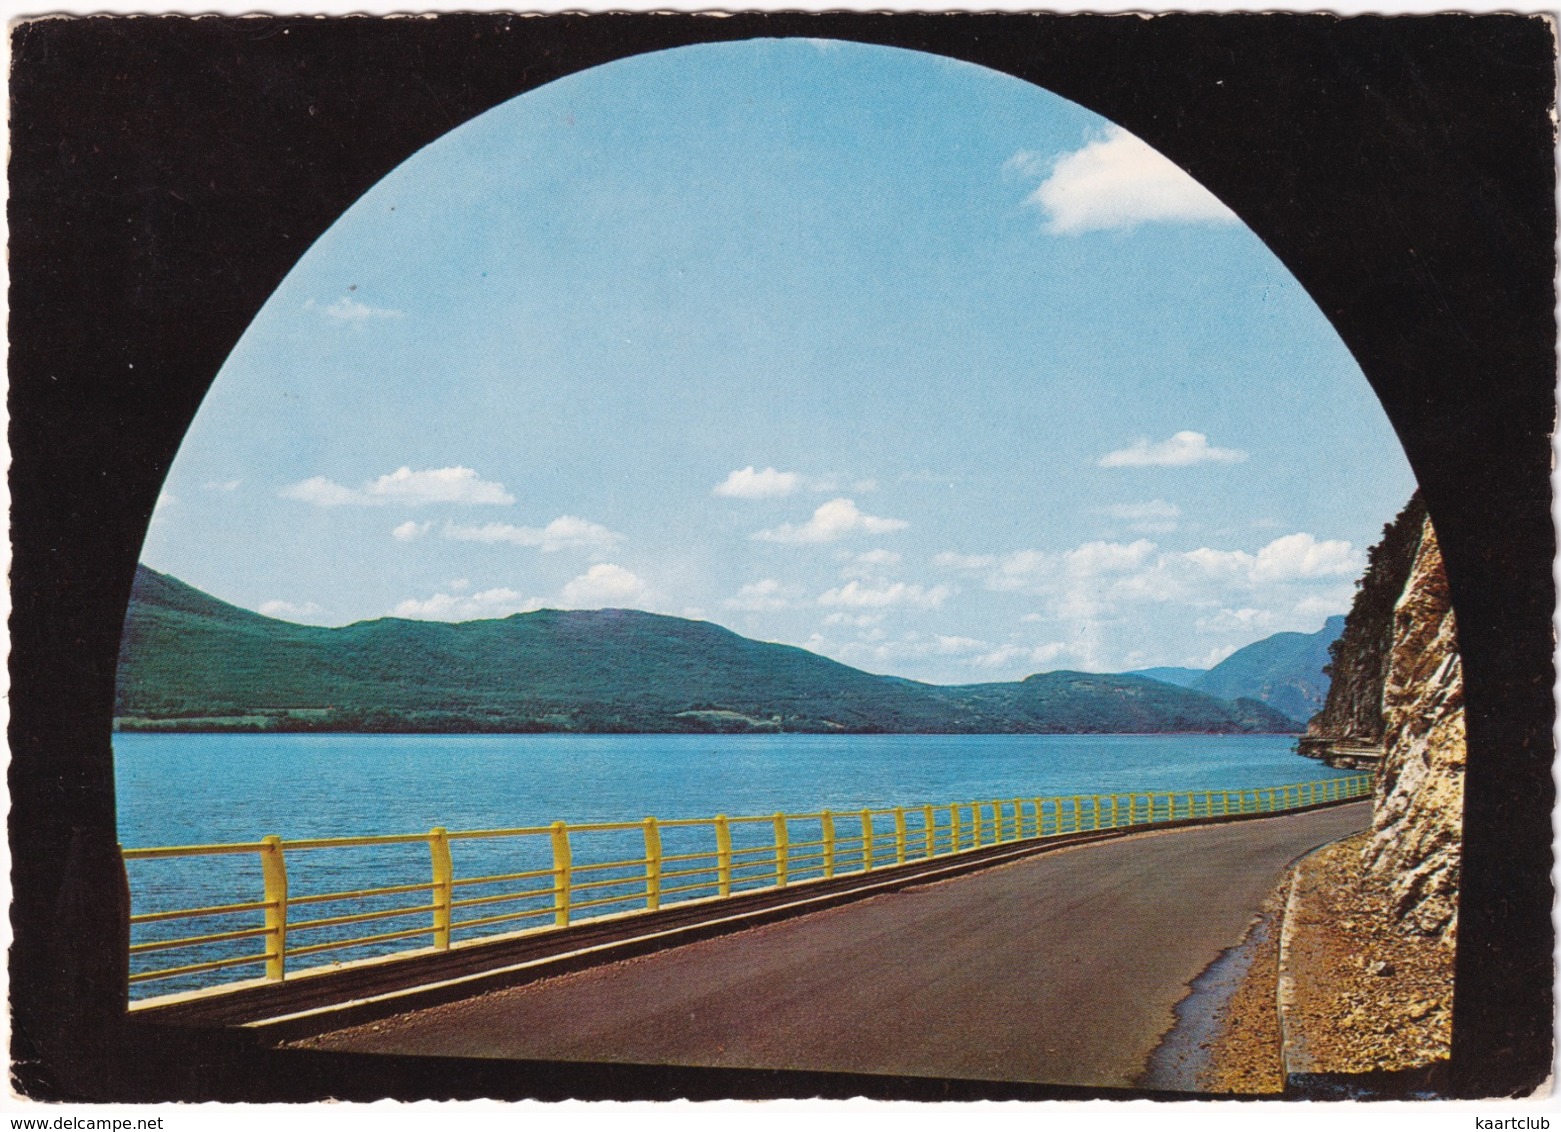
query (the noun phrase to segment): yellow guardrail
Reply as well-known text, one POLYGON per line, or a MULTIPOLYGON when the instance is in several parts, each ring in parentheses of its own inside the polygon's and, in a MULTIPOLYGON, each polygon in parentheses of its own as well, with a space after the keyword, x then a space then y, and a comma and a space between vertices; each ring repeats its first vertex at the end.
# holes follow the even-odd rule
MULTIPOLYGON (((1371 775, 1366 774, 1246 790, 1086 794, 794 814, 571 824, 455 832, 438 827, 425 834, 283 840, 275 835, 244 843, 121 849, 128 871, 147 862, 200 861, 209 873, 215 858, 238 857, 243 866, 227 881, 253 887, 226 903, 133 911, 130 980, 137 987, 163 980, 210 986, 246 967, 274 982, 296 972, 292 961, 333 952, 367 956, 395 951, 440 950, 514 932, 556 931, 580 922, 884 869, 996 845, 1039 840, 1070 833, 1144 826, 1194 818, 1279 812, 1365 796, 1371 791, 1371 775), (331 888, 339 877, 413 871, 421 877, 367 888, 331 888), (316 863, 322 858, 364 849, 391 853, 375 861, 316 863), (166 934, 166 927, 202 921, 204 934, 166 934), (174 951, 185 961, 161 968, 148 957, 174 951), (471 855, 472 875, 457 875, 455 856, 471 855), (321 891, 299 891, 291 882, 299 878, 321 891), (368 923, 390 928, 358 935, 368 923), (391 946, 415 939, 425 942, 412 948, 391 946)), ((209 892, 213 878, 199 874, 131 886, 137 903, 193 886, 209 892)))

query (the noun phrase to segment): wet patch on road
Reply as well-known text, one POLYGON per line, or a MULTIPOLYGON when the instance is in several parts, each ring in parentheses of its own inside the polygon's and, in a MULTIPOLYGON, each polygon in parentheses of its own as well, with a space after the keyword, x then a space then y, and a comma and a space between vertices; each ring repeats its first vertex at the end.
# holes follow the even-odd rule
POLYGON ((1262 1072, 1269 1066, 1253 1066, 1257 1079, 1243 1088, 1232 1089, 1226 1081, 1215 1081, 1216 1048, 1227 1044, 1234 1000, 1240 991, 1257 989, 1247 986, 1249 975, 1261 981, 1261 972, 1252 971, 1277 945, 1278 916, 1275 909, 1267 908, 1252 923, 1240 943, 1224 951, 1190 983, 1188 994, 1173 1008, 1176 1021, 1151 1054, 1137 1083, 1142 1088, 1186 1092, 1262 1092, 1266 1076, 1275 1075, 1281 1088, 1283 1077, 1278 1075, 1277 1020, 1275 1026, 1273 1051, 1260 1048, 1248 1055, 1267 1062, 1266 1054, 1273 1053, 1274 1074, 1262 1072))

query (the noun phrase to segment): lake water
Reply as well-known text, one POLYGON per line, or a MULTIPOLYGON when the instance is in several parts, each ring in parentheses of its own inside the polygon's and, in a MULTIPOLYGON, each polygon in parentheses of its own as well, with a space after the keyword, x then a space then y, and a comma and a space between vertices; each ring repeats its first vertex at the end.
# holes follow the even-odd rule
POLYGON ((287 838, 423 832, 441 825, 453 830, 580 822, 752 814, 944 803, 1021 796, 1160 790, 1240 789, 1323 779, 1343 774, 1295 753, 1291 736, 1120 736, 506 735, 396 736, 366 735, 117 735, 114 739, 119 834, 126 847, 254 840, 271 833, 287 838))
MULTIPOLYGON (((839 811, 1059 795, 1247 789, 1331 778, 1344 774, 1293 753, 1289 736, 590 736, 170 735, 124 734, 114 737, 119 831, 125 848, 256 841, 272 833, 286 839, 456 831, 605 822, 839 811)), ((304 903, 294 918, 427 904, 431 847, 422 839, 409 845, 288 852, 289 895, 294 899, 385 885, 423 885, 421 895, 377 898, 351 906, 304 903)), ((254 902, 264 892, 258 853, 129 862, 133 912, 254 902)), ((454 874, 458 879, 552 868, 549 838, 543 836, 452 842, 454 874)), ((256 953, 253 936, 189 949, 144 952, 131 957, 133 972, 256 953)), ((193 921, 181 919, 136 925, 136 942, 253 928, 259 912, 193 921)), ((637 859, 645 854, 642 829, 574 836, 577 862, 637 859)), ((135 983, 132 996, 167 993, 260 974, 258 963, 135 983)), ((307 943, 361 938, 364 931, 427 928, 425 910, 389 920, 288 932, 307 943)), ((663 831, 665 853, 711 853, 711 826, 663 831)), ((428 943, 427 934, 314 954, 312 962, 355 958, 428 943)), ((501 931, 551 922, 551 894, 505 907, 536 909, 532 919, 481 929, 501 931)), ((592 896, 644 901, 643 871, 620 886, 594 889, 592 896)), ((770 822, 734 825, 733 847, 764 845, 770 822)), ((860 835, 861 825, 842 815, 837 836, 860 835)), ((793 841, 817 836, 817 820, 792 832, 793 841)), ((461 895, 488 895, 502 888, 461 888, 461 895)), ((774 852, 754 848, 752 862, 770 861, 774 852)))

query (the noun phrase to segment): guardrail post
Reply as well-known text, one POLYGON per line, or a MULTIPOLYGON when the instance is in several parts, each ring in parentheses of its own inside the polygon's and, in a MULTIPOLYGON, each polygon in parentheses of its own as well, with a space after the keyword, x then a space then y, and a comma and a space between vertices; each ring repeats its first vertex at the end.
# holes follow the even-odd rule
POLYGON ((896 864, 905 864, 906 856, 906 823, 904 807, 896 806, 894 812, 896 845, 896 864))
POLYGON ((288 885, 283 851, 279 836, 271 835, 263 839, 263 847, 260 852, 264 885, 266 944, 266 978, 278 982, 285 978, 286 954, 288 885))
POLYGON ((869 810, 863 809, 860 814, 862 830, 862 868, 864 872, 871 871, 874 865, 873 836, 871 814, 869 810))
POLYGON ((960 808, 958 804, 954 804, 949 807, 951 819, 951 853, 959 851, 962 833, 960 808))
POLYGON ((789 841, 787 822, 784 813, 776 813, 773 820, 775 841, 776 887, 783 887, 788 883, 789 841))
POLYGON ((717 816, 714 820, 717 848, 717 879, 718 895, 723 897, 731 895, 732 875, 732 850, 729 821, 725 814, 717 816))
POLYGON ((644 837, 646 852, 646 910, 659 910, 661 892, 662 848, 659 827, 656 817, 644 818, 644 837))
POLYGON ((555 925, 562 927, 569 924, 572 883, 572 856, 566 823, 562 821, 555 821, 551 827, 551 840, 553 856, 555 925))
POLYGON ((980 803, 974 801, 971 805, 972 813, 972 848, 980 847, 983 834, 983 821, 980 803))
POLYGON ((1039 838, 1046 836, 1044 818, 1044 800, 1038 796, 1034 801, 1036 813, 1036 836, 1039 838))
POLYGON ((823 874, 825 878, 833 877, 835 872, 836 844, 836 837, 833 814, 828 809, 821 813, 821 833, 823 861, 823 874))
POLYGON ((440 950, 448 950, 450 946, 451 928, 451 909, 453 889, 453 869, 447 830, 442 827, 435 827, 429 834, 432 874, 433 931, 434 947, 440 950))
POLYGON ((935 855, 935 817, 932 805, 928 805, 923 807, 925 850, 924 856, 929 859, 935 855))

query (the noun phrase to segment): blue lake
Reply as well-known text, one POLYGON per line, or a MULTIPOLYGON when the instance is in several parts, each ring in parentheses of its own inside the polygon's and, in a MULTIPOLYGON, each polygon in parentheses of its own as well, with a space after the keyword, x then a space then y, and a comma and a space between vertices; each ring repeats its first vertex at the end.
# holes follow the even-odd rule
MULTIPOLYGON (((860 836, 863 827, 848 812, 1043 796, 1247 789, 1333 778, 1343 774, 1295 754, 1288 736, 370 736, 121 734, 115 738, 119 831, 125 848, 257 841, 273 833, 287 840, 505 828, 686 818, 840 812, 840 837, 860 836)), ((426 837, 404 844, 287 852, 289 894, 302 918, 370 908, 390 915, 369 925, 404 937, 361 944, 333 943, 362 937, 363 924, 291 929, 289 938, 336 949, 312 952, 307 962, 332 962, 427 944, 430 844, 426 837), (421 886, 417 896, 372 897, 350 908, 320 903, 328 894, 394 885, 421 886), (422 908, 392 916, 396 906, 422 908)), ((257 901, 264 891, 259 853, 131 861, 128 868, 133 912, 157 912, 257 901)), ((541 835, 452 841, 455 877, 478 878, 552 868, 548 838, 541 835)), ((241 939, 132 955, 133 972, 255 955, 255 932, 241 939)), ((135 939, 143 942, 254 928, 260 919, 253 907, 246 912, 138 924, 135 939)), ((578 860, 627 861, 644 856, 643 829, 573 834, 578 860)), ((262 973, 257 962, 136 982, 133 997, 187 990, 262 973)), ((732 845, 758 868, 773 857, 770 821, 733 825, 732 845)), ((644 899, 644 871, 590 891, 615 911, 644 899)), ((711 826, 665 829, 664 852, 709 855, 711 826)), ((537 910, 484 930, 511 930, 550 922, 550 892, 505 907, 537 910)), ((793 838, 817 837, 810 820, 799 823, 793 838)), ((493 895, 501 886, 461 888, 462 895, 493 895)), ((709 894, 710 879, 684 895, 709 894)), ((484 904, 471 915, 503 908, 484 904)))
POLYGON ((441 825, 453 830, 583 822, 774 813, 959 802, 1002 797, 1157 790, 1238 789, 1324 779, 1343 774, 1295 753, 1291 736, 1011 736, 812 736, 522 735, 518 736, 244 735, 117 735, 114 740, 120 838, 126 847, 254 840, 271 833, 287 838, 423 832, 441 825))

